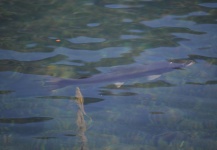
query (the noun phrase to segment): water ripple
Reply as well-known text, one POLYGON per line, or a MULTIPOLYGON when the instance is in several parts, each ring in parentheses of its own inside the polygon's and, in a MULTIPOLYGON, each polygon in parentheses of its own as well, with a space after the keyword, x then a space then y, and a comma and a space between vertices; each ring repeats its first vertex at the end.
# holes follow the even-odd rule
POLYGON ((90 43, 98 43, 106 41, 106 39, 102 38, 95 38, 83 36, 79 36, 79 37, 69 39, 67 40, 75 44, 79 44, 90 43))

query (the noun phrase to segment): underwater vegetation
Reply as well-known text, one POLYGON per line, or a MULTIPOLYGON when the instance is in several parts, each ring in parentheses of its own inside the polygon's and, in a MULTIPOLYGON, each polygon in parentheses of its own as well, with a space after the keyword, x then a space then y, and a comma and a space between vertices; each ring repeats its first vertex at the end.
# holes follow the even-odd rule
POLYGON ((80 149, 83 150, 89 150, 88 145, 88 141, 86 136, 85 133, 87 129, 87 127, 86 122, 84 116, 87 116, 90 120, 92 123, 92 120, 86 113, 84 109, 84 99, 82 94, 78 86, 76 89, 76 96, 75 94, 76 102, 77 103, 79 110, 78 108, 77 115, 77 119, 76 121, 78 129, 78 136, 79 136, 81 141, 81 145, 80 149))
POLYGON ((0 19, 3 20, 8 20, 19 19, 20 17, 29 16, 29 13, 31 13, 32 17, 37 17, 33 14, 36 14, 36 12, 40 12, 41 14, 41 15, 46 12, 48 6, 56 7, 55 6, 59 3, 60 5, 60 1, 56 0, 47 0, 46 2, 42 0, 38 0, 37 2, 30 2, 27 0, 20 1, 18 0, 11 0, 9 1, 5 0, 1 0, 0 3, 1 14, 0 19), (8 9, 9 8, 11 9, 8 9))

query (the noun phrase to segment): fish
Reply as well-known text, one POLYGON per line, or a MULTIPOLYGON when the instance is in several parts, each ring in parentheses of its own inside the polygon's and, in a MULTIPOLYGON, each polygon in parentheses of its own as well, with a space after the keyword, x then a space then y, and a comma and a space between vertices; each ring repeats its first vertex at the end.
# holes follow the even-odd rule
POLYGON ((0 118, 0 123, 4 123, 19 124, 24 124, 29 123, 42 122, 54 119, 50 117, 29 117, 27 118, 0 118))
POLYGON ((44 87, 45 86, 54 86, 54 85, 60 88, 72 85, 89 84, 99 83, 104 82, 113 82, 116 86, 120 88, 124 83, 124 82, 129 80, 130 79, 142 77, 147 77, 148 80, 153 80, 160 77, 162 75, 161 74, 172 71, 176 69, 181 69, 184 67, 192 66, 191 65, 195 63, 192 61, 187 61, 179 63, 170 61, 167 61, 163 62, 158 62, 150 64, 144 65, 140 64, 138 65, 134 65, 116 66, 106 73, 100 73, 87 78, 76 79, 72 79, 56 78, 51 81, 45 81, 44 87))

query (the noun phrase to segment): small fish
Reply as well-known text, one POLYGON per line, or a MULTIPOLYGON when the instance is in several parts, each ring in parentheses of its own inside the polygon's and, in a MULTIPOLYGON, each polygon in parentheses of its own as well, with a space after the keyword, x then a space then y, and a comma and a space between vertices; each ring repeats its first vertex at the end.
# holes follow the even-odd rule
POLYGON ((19 124, 24 124, 29 123, 42 122, 54 119, 50 117, 30 117, 28 118, 0 118, 0 123, 4 123, 19 124))
POLYGON ((67 79, 57 78, 53 80, 55 81, 46 81, 44 86, 48 86, 57 85, 58 88, 65 87, 71 85, 89 84, 94 83, 107 82, 111 82, 116 83, 117 87, 119 87, 126 81, 130 79, 142 77, 146 76, 148 80, 153 80, 160 77, 162 75, 161 74, 172 71, 175 69, 180 69, 184 67, 187 67, 193 64, 193 61, 192 61, 182 63, 166 62, 160 62, 147 65, 121 66, 116 67, 112 69, 111 70, 110 72, 106 73, 102 73, 94 75, 88 78, 74 79, 67 79))

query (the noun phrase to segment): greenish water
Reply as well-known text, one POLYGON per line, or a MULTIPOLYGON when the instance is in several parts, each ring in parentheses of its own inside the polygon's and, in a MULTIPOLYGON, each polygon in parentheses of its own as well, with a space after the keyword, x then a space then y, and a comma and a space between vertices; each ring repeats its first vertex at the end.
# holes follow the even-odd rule
POLYGON ((21 150, 25 149, 38 150, 88 150, 199 150, 215 150, 217 146, 217 65, 217 55, 216 51, 217 45, 217 3, 213 0, 196 0, 192 1, 186 0, 121 0, 117 1, 97 0, 50 0, 45 2, 41 0, 36 2, 11 0, 10 2, 3 0, 0 5, 0 150, 21 150), (151 64, 163 64, 167 62, 183 63, 192 62, 189 66, 167 70, 165 68, 149 73, 155 77, 145 75, 115 78, 121 73, 131 74, 130 67, 135 66, 139 72, 141 64, 149 66, 148 70, 153 69, 151 64), (76 84, 70 83, 60 86, 59 80, 66 79, 92 79, 97 74, 101 75, 98 82, 76 84), (76 87, 79 87, 84 99, 84 109, 86 113, 81 113, 81 107, 76 101, 76 87), (103 82, 103 75, 107 73, 116 69, 108 82, 103 82), (119 88, 114 85, 116 81, 125 83, 119 88))

